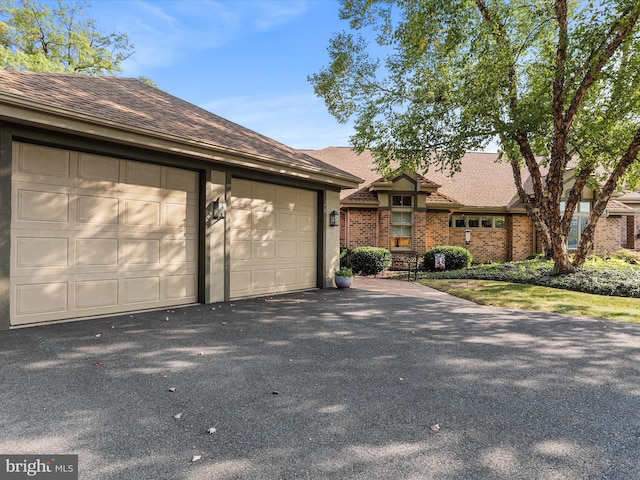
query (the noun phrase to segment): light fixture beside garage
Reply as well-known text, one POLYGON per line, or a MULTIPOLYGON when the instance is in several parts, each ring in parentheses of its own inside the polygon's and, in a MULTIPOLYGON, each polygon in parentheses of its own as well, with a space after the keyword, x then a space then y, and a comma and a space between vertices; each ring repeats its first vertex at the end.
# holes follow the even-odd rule
POLYGON ((339 226, 339 213, 335 210, 330 213, 329 218, 329 224, 332 228, 333 227, 339 226))
POLYGON ((226 202, 222 201, 221 202, 219 196, 212 204, 212 217, 217 220, 220 219, 224 219, 226 215, 226 206, 227 208, 226 202))

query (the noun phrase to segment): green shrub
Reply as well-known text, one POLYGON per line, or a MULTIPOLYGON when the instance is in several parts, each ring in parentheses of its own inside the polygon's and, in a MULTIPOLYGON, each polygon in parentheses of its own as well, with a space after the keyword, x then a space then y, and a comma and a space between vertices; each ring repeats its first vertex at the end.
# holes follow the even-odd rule
POLYGON ((351 269, 351 257, 352 249, 346 248, 348 247, 342 247, 341 245, 340 250, 340 268, 347 268, 351 269))
POLYGON ((346 277, 353 277, 354 275, 351 269, 343 267, 335 271, 335 276, 346 277))
POLYGON ((362 275, 375 275, 383 271, 384 268, 390 265, 391 258, 389 250, 377 247, 357 247, 350 252, 349 259, 350 257, 349 263, 354 273, 362 275))
POLYGON ((607 259, 612 258, 621 260, 629 264, 634 265, 640 264, 640 253, 632 250, 625 249, 621 249, 617 251, 612 253, 604 257, 607 259))
POLYGON ((444 254, 445 258, 445 270, 455 270, 467 268, 471 265, 472 257, 470 251, 462 247, 450 246, 439 246, 433 248, 424 254, 423 261, 423 269, 427 271, 436 271, 435 260, 436 254, 444 254))
POLYGON ((501 281, 517 283, 522 283, 602 295, 640 298, 640 269, 637 265, 621 264, 590 256, 584 268, 573 273, 562 275, 556 275, 553 271, 553 261, 532 261, 497 264, 478 265, 468 269, 444 272, 424 273, 422 278, 451 279, 471 279, 501 281))

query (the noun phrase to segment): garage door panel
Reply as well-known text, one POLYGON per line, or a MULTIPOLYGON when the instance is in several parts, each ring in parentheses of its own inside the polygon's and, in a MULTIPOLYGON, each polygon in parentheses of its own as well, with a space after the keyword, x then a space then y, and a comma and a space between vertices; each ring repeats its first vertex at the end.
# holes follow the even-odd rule
POLYGON ((18 219, 30 221, 63 222, 67 222, 69 218, 69 195, 64 193, 55 193, 24 190, 19 190, 17 196, 18 206, 18 219))
POLYGON ((119 199, 110 197, 88 196, 79 195, 77 198, 77 205, 76 210, 78 223, 86 223, 106 225, 117 225, 119 220, 119 199))
POLYGON ((310 287, 315 286, 315 272, 311 268, 305 267, 299 267, 297 270, 297 278, 299 283, 306 286, 310 287))
POLYGON ((54 177, 69 178, 70 172, 70 152, 65 150, 56 149, 30 144, 22 143, 18 148, 18 154, 19 158, 18 165, 18 171, 34 175, 41 175, 49 177, 54 177))
POLYGON ((97 280, 93 281, 80 281, 75 284, 76 290, 76 309, 87 309, 99 307, 116 307, 118 304, 118 294, 119 284, 118 280, 97 280))
POLYGON ((276 214, 271 212, 262 212, 253 212, 252 219, 252 228, 256 230, 260 230, 272 232, 275 228, 276 222, 276 214))
POLYGON ((247 270, 241 270, 236 265, 236 269, 230 273, 230 294, 231 298, 237 298, 251 295, 251 271, 247 270))
POLYGON ((316 220, 314 216, 308 215, 299 215, 297 218, 297 228, 298 232, 304 233, 311 232, 316 232, 316 220))
POLYGON ((170 203, 165 203, 164 216, 164 226, 171 227, 195 227, 197 223, 197 206, 193 205, 170 203))
POLYGON ((161 205, 159 201, 151 201, 131 200, 125 200, 125 224, 129 226, 135 226, 156 227, 160 226, 160 210, 161 205))
POLYGON ((316 259, 316 244, 313 242, 301 242, 303 241, 297 243, 298 252, 298 256, 303 259, 312 260, 316 259))
POLYGON ((158 302, 160 298, 160 278, 158 274, 153 276, 149 276, 136 278, 128 278, 124 280, 124 304, 128 305, 144 303, 151 303, 158 302))
POLYGON ((117 183, 120 181, 120 171, 121 161, 117 158, 81 153, 80 152, 78 162, 78 175, 79 179, 102 182, 117 183))
POLYGON ((255 254, 254 258, 257 260, 274 259, 276 258, 276 242, 267 240, 260 240, 253 242, 253 250, 255 254))
POLYGON ((12 189, 13 209, 11 234, 12 238, 11 280, 12 298, 11 325, 19 325, 85 316, 197 302, 198 268, 198 197, 199 175, 194 172, 102 156, 14 143, 12 189), (66 180, 61 173, 67 168, 71 174, 66 180), (55 166, 46 166, 48 157, 55 166))
POLYGON ((298 216, 294 214, 288 213, 280 213, 277 217, 277 223, 278 221, 277 227, 279 231, 284 232, 296 232, 297 230, 298 216))
POLYGON ((252 192, 252 205, 257 208, 261 207, 266 207, 271 208, 275 200, 276 196, 276 185, 258 182, 251 182, 252 192))
POLYGON ((229 217, 230 227, 233 230, 235 230, 234 237, 243 234, 240 232, 247 231, 250 235, 251 228, 252 216, 252 212, 248 206, 246 210, 239 206, 236 206, 229 209, 234 213, 229 217))
POLYGON ((119 243, 118 238, 76 238, 76 265, 88 267, 104 267, 106 266, 117 267, 118 263, 118 257, 119 243))
POLYGON ((230 249, 230 254, 233 259, 237 262, 252 259, 252 240, 237 240, 237 239, 231 242, 230 249))
POLYGON ((195 195, 198 191, 198 173, 175 168, 166 167, 166 181, 164 187, 169 190, 174 190, 178 192, 186 192, 195 195))
POLYGON ((294 259, 298 257, 297 242, 289 240, 282 240, 278 242, 278 250, 277 257, 280 259, 294 259))
POLYGON ((197 260, 197 239, 168 239, 164 241, 165 263, 170 264, 174 264, 195 263, 197 260))
POLYGON ((136 239, 124 238, 123 259, 123 265, 160 265, 160 239, 136 239))
POLYGON ((67 311, 68 307, 68 282, 49 282, 37 284, 18 285, 15 291, 15 308, 17 315, 26 315, 39 314, 58 313, 67 311))
POLYGON ((196 275, 193 274, 189 275, 171 275, 166 277, 165 286, 165 297, 169 299, 178 299, 191 298, 196 295, 196 291, 197 279, 196 275))
POLYGON ((254 270, 252 277, 252 290, 269 290, 273 289, 276 285, 276 268, 269 268, 271 269, 254 270))
POLYGON ((125 183, 131 185, 146 186, 160 188, 162 187, 162 166, 139 162, 127 162, 125 170, 125 183))
POLYGON ((69 244, 67 238, 44 237, 36 238, 23 237, 17 239, 16 268, 31 268, 35 267, 44 268, 64 267, 68 266, 68 260, 69 244))
POLYGON ((277 190, 276 202, 275 203, 276 208, 290 210, 298 206, 298 189, 294 188, 282 187, 277 190))
POLYGON ((236 298, 285 292, 316 287, 317 257, 317 230, 316 223, 317 193, 296 188, 243 180, 232 179, 232 193, 228 217, 231 227, 230 251, 231 265, 231 298, 236 298), (298 202, 302 200, 304 206, 299 208, 298 202), (298 274, 300 269, 306 271, 304 275, 298 274))
POLYGON ((297 268, 283 268, 278 270, 277 283, 279 287, 287 287, 294 288, 298 283, 297 272, 297 268))

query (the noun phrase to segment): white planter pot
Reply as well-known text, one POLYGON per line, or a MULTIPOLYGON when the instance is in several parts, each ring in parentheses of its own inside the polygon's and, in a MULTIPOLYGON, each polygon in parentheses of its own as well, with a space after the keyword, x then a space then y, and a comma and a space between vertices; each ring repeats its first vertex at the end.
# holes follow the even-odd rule
POLYGON ((342 289, 346 288, 350 288, 353 282, 354 277, 349 277, 335 276, 334 280, 337 288, 342 289))

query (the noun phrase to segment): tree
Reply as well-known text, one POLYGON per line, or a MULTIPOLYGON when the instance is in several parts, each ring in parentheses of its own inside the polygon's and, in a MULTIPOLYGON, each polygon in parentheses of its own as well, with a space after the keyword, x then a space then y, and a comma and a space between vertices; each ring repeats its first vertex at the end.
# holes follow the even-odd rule
POLYGON ((451 171, 459 170, 461 156, 468 150, 481 150, 494 141, 499 145, 501 158, 511 163, 518 195, 534 223, 546 251, 552 252, 556 273, 565 273, 581 267, 593 245, 595 227, 613 193, 624 184, 633 188, 640 174, 638 155, 640 148, 640 3, 636 0, 601 0, 596 2, 555 0, 342 0, 341 18, 349 21, 353 32, 336 34, 329 45, 330 64, 309 78, 317 95, 323 97, 330 112, 342 123, 355 116, 355 133, 350 141, 357 152, 370 149, 382 172, 395 160, 406 170, 427 170, 430 166, 451 171), (599 191, 571 264, 567 244, 573 215, 586 185, 599 191), (568 167, 576 169, 575 185, 564 192, 564 176, 568 167), (520 168, 527 168, 533 188, 525 189, 520 168), (368 32, 375 34, 376 46, 367 41, 368 32))
POLYGON ((62 72, 91 75, 113 74, 121 71, 121 63, 132 54, 133 48, 126 34, 120 33, 103 34, 98 30, 96 22, 86 14, 84 9, 88 4, 81 2, 71 4, 60 0, 53 6, 33 0, 20 0, 18 7, 13 0, 0 0, 0 61, 4 68, 18 68, 35 71, 62 72))

